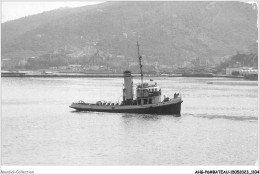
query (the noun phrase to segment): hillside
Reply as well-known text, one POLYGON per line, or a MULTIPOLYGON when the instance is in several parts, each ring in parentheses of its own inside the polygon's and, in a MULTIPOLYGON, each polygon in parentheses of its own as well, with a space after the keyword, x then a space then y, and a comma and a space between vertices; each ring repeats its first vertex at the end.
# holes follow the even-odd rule
POLYGON ((2 24, 2 58, 8 58, 14 60, 20 60, 32 57, 39 57, 43 59, 47 59, 66 58, 66 63, 77 63, 77 59, 82 64, 99 64, 103 62, 107 65, 112 66, 116 66, 125 65, 126 62, 136 61, 136 40, 138 39, 141 45, 141 51, 145 62, 164 64, 173 64, 181 62, 186 58, 195 57, 200 57, 206 59, 216 59, 228 55, 233 55, 238 51, 242 52, 250 50, 250 46, 254 44, 257 39, 257 11, 252 5, 240 2, 155 2, 108 2, 96 5, 74 8, 66 8, 43 13, 8 22, 2 24))

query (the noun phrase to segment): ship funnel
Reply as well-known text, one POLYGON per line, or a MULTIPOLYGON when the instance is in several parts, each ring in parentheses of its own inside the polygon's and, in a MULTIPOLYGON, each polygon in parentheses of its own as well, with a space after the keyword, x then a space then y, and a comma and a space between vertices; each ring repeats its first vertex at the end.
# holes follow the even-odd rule
POLYGON ((124 71, 124 82, 123 97, 123 101, 127 103, 131 103, 133 99, 133 81, 131 73, 131 71, 124 71))

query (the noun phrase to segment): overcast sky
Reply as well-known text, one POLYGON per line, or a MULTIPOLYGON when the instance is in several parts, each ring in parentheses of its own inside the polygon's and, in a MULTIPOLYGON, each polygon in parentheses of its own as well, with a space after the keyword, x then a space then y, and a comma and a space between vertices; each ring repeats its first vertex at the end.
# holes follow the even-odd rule
POLYGON ((63 2, 59 1, 49 2, 23 2, 12 2, 8 1, 10 2, 2 2, 2 23, 7 21, 10 20, 17 19, 22 17, 31 15, 59 8, 64 7, 77 7, 81 6, 90 5, 101 3, 101 1, 91 1, 87 2, 81 1, 68 2, 64 1, 63 2))

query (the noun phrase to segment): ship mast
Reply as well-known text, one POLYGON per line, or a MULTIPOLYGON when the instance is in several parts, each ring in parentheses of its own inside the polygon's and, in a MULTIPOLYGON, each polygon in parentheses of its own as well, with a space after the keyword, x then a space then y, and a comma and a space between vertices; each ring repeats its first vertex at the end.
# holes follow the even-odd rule
POLYGON ((142 56, 140 56, 139 51, 139 44, 137 40, 138 55, 139 61, 140 70, 141 74, 141 83, 142 89, 141 93, 142 95, 140 96, 143 96, 143 78, 142 65, 142 61, 141 63, 142 56))

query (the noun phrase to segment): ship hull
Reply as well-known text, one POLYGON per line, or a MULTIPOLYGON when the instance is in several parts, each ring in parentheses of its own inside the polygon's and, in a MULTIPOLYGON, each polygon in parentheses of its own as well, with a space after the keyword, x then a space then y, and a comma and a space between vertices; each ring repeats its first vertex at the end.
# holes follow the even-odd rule
POLYGON ((165 115, 169 115, 173 114, 180 115, 181 111, 181 105, 182 101, 180 97, 175 99, 171 99, 170 101, 166 102, 161 102, 156 104, 138 105, 122 105, 124 106, 119 105, 101 106, 95 104, 81 103, 73 103, 70 107, 77 110, 78 111, 93 111, 100 112, 119 113, 127 113, 146 114, 152 114, 165 115))

